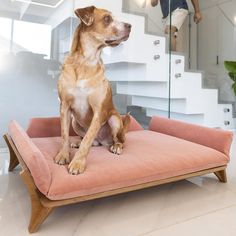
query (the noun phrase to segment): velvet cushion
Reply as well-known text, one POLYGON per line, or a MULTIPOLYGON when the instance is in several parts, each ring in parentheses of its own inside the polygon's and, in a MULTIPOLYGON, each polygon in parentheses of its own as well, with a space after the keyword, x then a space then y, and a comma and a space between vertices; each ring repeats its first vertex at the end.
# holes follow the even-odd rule
MULTIPOLYGON (((222 153, 211 148, 167 135, 151 131, 140 130, 127 133, 126 138, 125 146, 123 154, 119 156, 111 153, 104 147, 92 147, 87 158, 87 167, 84 173, 76 176, 68 174, 67 166, 62 166, 55 164, 53 159, 56 155, 60 147, 61 137, 37 138, 33 138, 32 140, 42 153, 52 174, 51 183, 47 197, 53 200, 64 199, 96 193, 143 183, 177 176, 228 164, 228 157, 222 153)), ((71 159, 73 156, 77 149, 71 149, 71 159)), ((38 172, 37 166, 33 166, 32 172, 38 172)), ((71 137, 72 142, 77 137, 71 137)))

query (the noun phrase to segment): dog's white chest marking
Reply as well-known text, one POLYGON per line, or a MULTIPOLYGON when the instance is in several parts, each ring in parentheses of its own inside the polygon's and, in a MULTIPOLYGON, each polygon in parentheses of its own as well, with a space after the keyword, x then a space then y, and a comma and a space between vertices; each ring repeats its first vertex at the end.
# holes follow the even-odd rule
POLYGON ((77 87, 69 89, 69 93, 74 96, 74 100, 72 104, 72 108, 75 112, 79 114, 82 119, 84 119, 89 109, 88 96, 91 94, 92 90, 93 89, 85 87, 85 83, 87 83, 83 80, 77 83, 77 87))

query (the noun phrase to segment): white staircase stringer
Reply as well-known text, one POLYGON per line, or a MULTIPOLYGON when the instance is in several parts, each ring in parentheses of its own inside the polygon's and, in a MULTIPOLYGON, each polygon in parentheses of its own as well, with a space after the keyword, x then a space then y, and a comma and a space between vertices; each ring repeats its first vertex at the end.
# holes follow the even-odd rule
POLYGON ((181 91, 181 92, 186 98, 186 114, 201 113, 201 111, 204 115, 204 121, 203 125, 211 127, 219 127, 227 129, 233 128, 232 108, 232 104, 218 104, 218 89, 208 89, 202 88, 202 73, 190 72, 184 72, 183 74, 184 78, 177 79, 173 78, 172 81, 172 86, 174 91, 172 96, 180 95, 177 93, 181 91))

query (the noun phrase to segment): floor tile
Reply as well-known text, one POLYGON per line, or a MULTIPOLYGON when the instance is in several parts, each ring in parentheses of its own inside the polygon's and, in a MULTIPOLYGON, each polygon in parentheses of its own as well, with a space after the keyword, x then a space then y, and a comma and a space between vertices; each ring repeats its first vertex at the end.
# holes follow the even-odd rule
POLYGON ((139 235, 142 236, 180 236, 178 235, 185 236, 190 236, 188 235, 195 236, 223 236, 221 235, 230 236, 236 236, 236 226, 235 222, 236 216, 236 206, 226 208, 222 210, 213 212, 209 214, 192 219, 179 224, 172 225, 172 226, 157 230, 147 233, 139 235))

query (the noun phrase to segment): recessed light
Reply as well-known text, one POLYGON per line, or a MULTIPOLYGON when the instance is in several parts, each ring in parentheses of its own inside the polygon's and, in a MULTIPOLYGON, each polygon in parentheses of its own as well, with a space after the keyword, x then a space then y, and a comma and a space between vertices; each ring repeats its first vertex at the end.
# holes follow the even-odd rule
POLYGON ((13 2, 19 2, 26 3, 31 5, 35 5, 45 7, 53 8, 57 8, 64 0, 60 0, 59 2, 54 5, 47 4, 31 1, 33 0, 10 0, 13 2))

